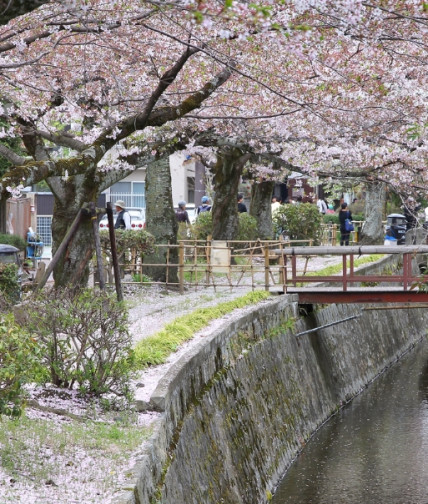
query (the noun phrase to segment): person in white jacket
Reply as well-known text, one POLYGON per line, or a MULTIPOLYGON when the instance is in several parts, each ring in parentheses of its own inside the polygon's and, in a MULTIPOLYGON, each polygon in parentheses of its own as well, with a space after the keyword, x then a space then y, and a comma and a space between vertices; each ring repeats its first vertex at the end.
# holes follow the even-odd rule
POLYGON ((323 198, 318 198, 317 202, 317 206, 320 213, 324 215, 325 214, 327 213, 327 205, 323 198))

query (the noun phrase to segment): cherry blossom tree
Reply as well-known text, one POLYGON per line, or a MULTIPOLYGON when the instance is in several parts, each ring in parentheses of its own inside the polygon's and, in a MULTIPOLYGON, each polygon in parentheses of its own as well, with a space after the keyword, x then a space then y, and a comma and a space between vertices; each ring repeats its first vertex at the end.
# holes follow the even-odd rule
MULTIPOLYGON (((0 153, 15 165, 2 179, 3 196, 20 186, 46 180, 55 196, 54 247, 58 245, 77 210, 85 201, 95 201, 101 190, 134 168, 125 160, 149 155, 150 144, 145 132, 171 122, 178 131, 192 124, 196 129, 214 128, 218 135, 241 139, 257 152, 275 152, 284 162, 301 167, 306 173, 324 176, 374 178, 401 187, 406 179, 423 189, 427 182, 422 160, 426 157, 426 107, 424 89, 426 82, 426 6, 418 1, 389 0, 378 6, 359 0, 267 1, 264 6, 241 2, 209 3, 182 1, 168 3, 119 0, 112 2, 71 0, 63 2, 52 1, 27 16, 13 20, 0 31, 0 90, 2 98, 3 137, 21 136, 29 157, 18 156, 2 145, 0 153)), ((88 239, 89 225, 69 248, 62 266, 54 272, 57 283, 64 283, 71 277, 85 279, 82 267, 92 254, 88 239)), ((236 180, 233 165, 228 180, 236 180)))

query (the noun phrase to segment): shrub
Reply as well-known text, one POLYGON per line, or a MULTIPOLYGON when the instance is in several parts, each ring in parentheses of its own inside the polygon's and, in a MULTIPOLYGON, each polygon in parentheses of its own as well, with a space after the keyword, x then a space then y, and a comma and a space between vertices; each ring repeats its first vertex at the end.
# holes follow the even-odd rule
POLYGON ((0 294, 4 295, 4 300, 1 304, 0 309, 3 304, 9 303, 13 303, 18 302, 20 298, 21 288, 19 281, 18 274, 18 266, 14 263, 10 263, 6 264, 0 263, 0 294))
POLYGON ((239 241, 246 241, 244 240, 252 241, 258 239, 257 226, 257 219, 249 214, 245 212, 239 214, 238 217, 239 217, 238 234, 236 239, 239 241))
MULTIPOLYGON (((155 244, 155 240, 154 236, 145 230, 129 230, 116 229, 115 232, 117 252, 119 256, 124 254, 128 250, 134 249, 139 255, 149 254, 154 252, 155 244)), ((104 249, 110 251, 110 239, 108 230, 103 230, 99 232, 100 238, 100 242, 104 249)))
MULTIPOLYGON (((235 239, 239 241, 249 241, 257 239, 257 220, 246 212, 238 214, 239 223, 238 221, 238 232, 235 239)), ((206 240, 208 236, 212 235, 212 212, 202 212, 197 218, 193 226, 192 233, 193 237, 198 240, 206 240)))
POLYGON ((12 314, 0 314, 0 415, 15 416, 20 416, 24 400, 24 396, 22 386, 27 382, 32 381, 37 373, 39 362, 39 350, 36 341, 17 325, 12 314))
POLYGON ((25 239, 18 235, 0 233, 0 243, 13 246, 17 248, 21 251, 25 251, 27 243, 25 239))
POLYGON ((212 235, 212 212, 201 212, 198 216, 193 226, 192 233, 195 239, 200 240, 207 240, 208 236, 212 235))
POLYGON ((339 225, 339 216, 336 214, 326 214, 324 215, 323 216, 323 221, 325 224, 329 224, 330 223, 339 225))
POLYGON ((63 289, 40 295, 28 303, 25 324, 29 331, 38 337, 43 355, 43 362, 48 372, 50 380, 56 386, 72 389, 76 383, 82 392, 99 395, 110 392, 120 395, 129 395, 129 380, 133 363, 132 339, 127 329, 127 311, 123 303, 118 303, 112 295, 103 292, 86 289, 79 290, 63 289))
MULTIPOLYGON (((115 229, 117 255, 118 261, 122 268, 121 272, 124 273, 125 269, 129 268, 131 272, 136 270, 137 266, 142 262, 145 254, 152 254, 155 250, 155 237, 144 229, 138 230, 127 229, 129 230, 115 229)), ((102 230, 99 234, 102 248, 105 255, 105 267, 110 268, 113 263, 112 259, 110 239, 108 230, 102 230)))
POLYGON ((304 203, 300 204, 290 204, 284 205, 276 211, 273 220, 274 231, 277 235, 285 231, 291 240, 313 240, 315 245, 320 242, 322 216, 319 212, 317 206, 309 203, 304 203))

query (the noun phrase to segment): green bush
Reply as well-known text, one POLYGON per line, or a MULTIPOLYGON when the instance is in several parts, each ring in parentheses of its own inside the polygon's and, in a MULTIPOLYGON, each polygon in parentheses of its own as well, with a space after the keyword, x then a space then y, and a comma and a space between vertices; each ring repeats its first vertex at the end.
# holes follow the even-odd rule
POLYGON ((317 206, 309 203, 304 203, 300 204, 290 204, 284 205, 276 211, 273 220, 273 224, 274 230, 277 236, 284 231, 291 240, 313 240, 314 244, 319 244, 320 241, 322 216, 319 212, 317 206))
POLYGON ((127 311, 123 303, 118 303, 113 295, 89 289, 76 290, 64 289, 42 294, 28 302, 24 324, 30 333, 36 335, 42 350, 44 364, 49 376, 46 381, 50 380, 56 386, 73 389, 76 383, 81 392, 99 395, 110 392, 119 395, 129 396, 129 381, 133 364, 132 338, 127 329, 127 311))
POLYGON ((239 221, 238 228, 238 234, 236 239, 239 241, 246 241, 244 240, 252 241, 258 239, 257 226, 257 219, 249 214, 245 212, 238 214, 239 221))
MULTIPOLYGON (((235 239, 239 241, 249 241, 257 239, 257 220, 246 212, 238 214, 238 231, 235 239)), ((202 212, 197 218, 192 229, 192 236, 198 240, 206 240, 208 236, 212 235, 212 212, 202 212)))
POLYGON ((27 243, 25 239, 20 236, 11 234, 6 234, 0 233, 0 243, 13 246, 17 248, 21 251, 25 251, 27 243))
POLYGON ((322 219, 325 224, 329 224, 330 223, 339 225, 339 216, 336 214, 325 214, 322 219))
POLYGON ((0 415, 15 416, 20 416, 23 404, 25 400, 22 386, 27 382, 33 381, 37 373, 39 366, 39 357, 40 353, 36 340, 31 338, 28 333, 23 330, 16 324, 13 315, 0 314, 0 415))
POLYGON ((195 239, 200 240, 207 240, 208 236, 212 235, 212 212, 201 212, 198 216, 192 228, 192 234, 195 239))
MULTIPOLYGON (((115 232, 117 252, 119 256, 124 254, 128 250, 134 249, 139 255, 149 254, 154 252, 155 242, 154 236, 145 230, 137 230, 127 229, 129 230, 116 229, 115 232)), ((99 232, 100 238, 100 242, 104 249, 110 251, 110 238, 108 230, 103 230, 99 232)))
POLYGON ((21 288, 18 277, 18 266, 14 263, 10 263, 6 264, 0 263, 0 294, 3 294, 4 300, 1 304, 1 308, 5 304, 14 303, 18 302, 20 298, 21 288))

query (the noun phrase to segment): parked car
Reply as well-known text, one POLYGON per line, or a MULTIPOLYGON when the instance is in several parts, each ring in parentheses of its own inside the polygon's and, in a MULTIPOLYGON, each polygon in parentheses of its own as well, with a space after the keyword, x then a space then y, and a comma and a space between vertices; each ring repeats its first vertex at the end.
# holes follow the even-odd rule
MULTIPOLYGON (((131 229, 135 230, 144 229, 145 227, 145 209, 141 208, 134 207, 126 208, 126 212, 130 213, 131 221, 131 229)), ((109 225, 108 224, 108 220, 107 215, 104 215, 100 221, 99 226, 100 229, 108 229, 109 225)), ((113 221, 115 222, 117 217, 117 213, 113 210, 113 221)))

